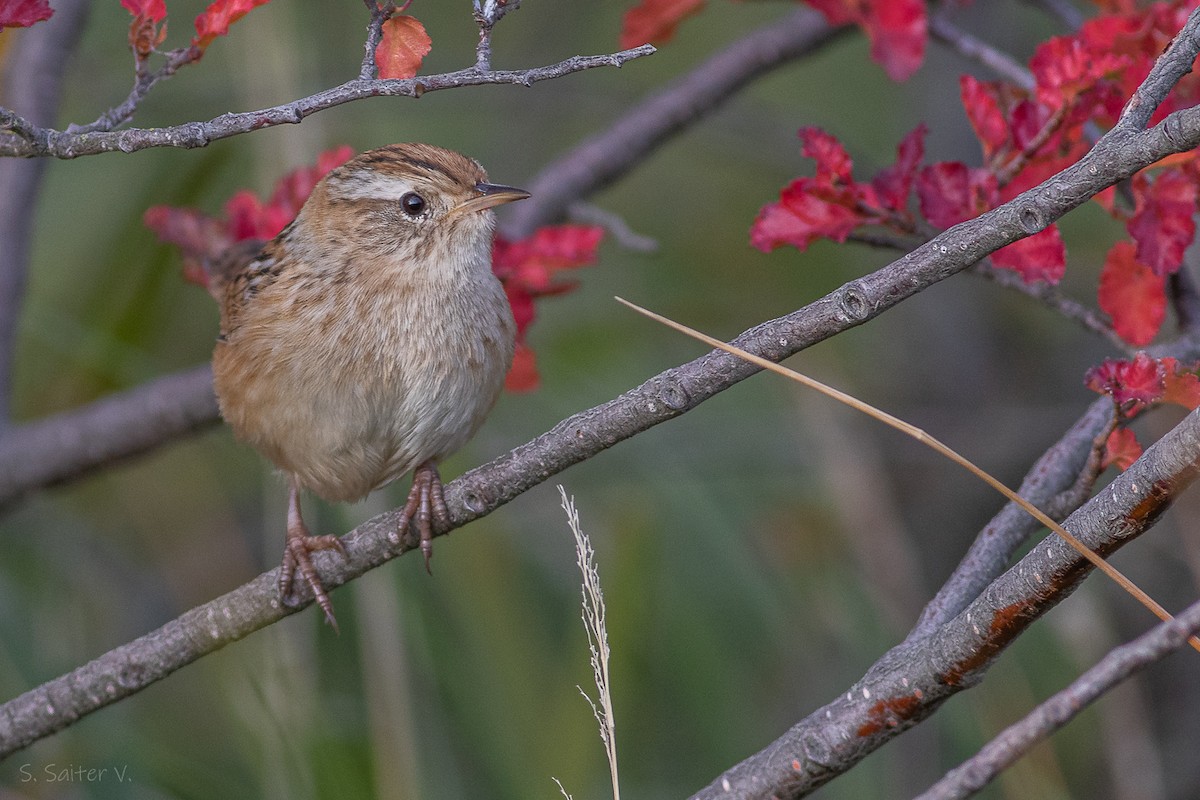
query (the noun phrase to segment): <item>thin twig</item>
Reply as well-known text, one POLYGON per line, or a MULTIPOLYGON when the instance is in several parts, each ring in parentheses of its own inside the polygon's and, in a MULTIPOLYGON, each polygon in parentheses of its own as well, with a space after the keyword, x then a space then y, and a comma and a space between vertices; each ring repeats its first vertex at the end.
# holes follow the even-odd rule
POLYGON ((988 44, 952 23, 944 9, 929 16, 929 31, 935 39, 949 46, 961 55, 986 67, 999 76, 1026 90, 1032 90, 1035 85, 1032 74, 1020 63, 1004 52, 988 44))
POLYGON ((375 96, 404 96, 416 98, 428 92, 467 86, 501 84, 529 85, 589 69, 608 66, 619 67, 632 60, 652 54, 656 50, 648 44, 635 48, 599 56, 576 56, 554 64, 525 70, 478 71, 474 67, 449 73, 394 80, 354 80, 289 103, 251 112, 228 113, 204 122, 194 122, 160 128, 139 128, 78 134, 36 126, 8 109, 0 108, 0 128, 26 131, 27 136, 0 138, 0 156, 72 158, 112 151, 133 152, 152 147, 203 147, 213 141, 272 126, 298 123, 312 114, 353 101, 375 96))
POLYGON ((1109 652, 1095 665, 1065 688, 1044 701, 1018 722, 1011 725, 990 741, 974 756, 948 773, 915 800, 961 800, 976 793, 1018 759, 1065 725, 1115 686, 1182 647, 1192 635, 1200 631, 1200 602, 1196 602, 1169 622, 1164 622, 1136 639, 1109 652))
MULTIPOLYGON (((85 125, 69 125, 65 132, 70 135, 81 136, 95 133, 112 131, 132 118, 140 104, 154 87, 160 82, 174 75, 181 67, 199 60, 204 51, 195 46, 187 46, 167 52, 165 61, 155 72, 146 72, 140 69, 136 75, 134 85, 125 101, 105 112, 93 122, 85 125)), ((46 131, 36 131, 36 141, 42 138, 46 131)))
POLYGON ((659 248, 659 242, 653 238, 635 231, 623 217, 616 213, 587 202, 578 202, 570 205, 567 210, 568 217, 574 222, 602 227, 611 235, 618 245, 627 250, 642 253, 655 253, 659 248))
POLYGON ((378 69, 376 61, 376 53, 382 38, 382 26, 395 12, 396 8, 395 3, 391 0, 381 3, 376 0, 363 0, 371 16, 367 31, 367 37, 364 44, 364 56, 359 75, 359 80, 374 80, 378 78, 378 69))
POLYGON ((1137 349, 1121 338, 1106 319, 1094 310, 1071 298, 1064 296, 1056 286, 1042 282, 1028 283, 1018 274, 1010 270, 997 268, 988 261, 982 261, 970 271, 1007 289, 1021 293, 1038 301, 1087 330, 1103 338, 1118 351, 1132 355, 1137 349))

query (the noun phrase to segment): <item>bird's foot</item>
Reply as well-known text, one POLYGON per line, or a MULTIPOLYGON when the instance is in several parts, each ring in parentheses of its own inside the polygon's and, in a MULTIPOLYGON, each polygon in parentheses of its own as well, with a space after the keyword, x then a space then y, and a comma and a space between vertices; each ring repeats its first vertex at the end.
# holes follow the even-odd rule
POLYGON ((293 582, 297 573, 312 592, 315 600, 322 610, 327 621, 336 633, 338 628, 331 601, 309 554, 321 550, 335 550, 347 558, 347 552, 340 538, 334 535, 314 536, 310 534, 300 514, 298 488, 294 483, 289 500, 289 512, 285 549, 279 574, 279 592, 281 600, 285 605, 294 605, 293 582))
POLYGON ((431 575, 432 540, 436 531, 446 531, 450 526, 450 514, 444 498, 444 488, 436 466, 431 462, 425 462, 417 467, 413 474, 412 486, 399 523, 399 533, 402 539, 410 524, 416 527, 427 570, 431 575))

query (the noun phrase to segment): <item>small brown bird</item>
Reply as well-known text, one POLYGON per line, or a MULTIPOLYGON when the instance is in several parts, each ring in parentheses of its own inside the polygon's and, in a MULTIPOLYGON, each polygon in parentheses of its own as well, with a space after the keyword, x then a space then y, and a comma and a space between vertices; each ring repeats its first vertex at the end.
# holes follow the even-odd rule
POLYGON ((510 304, 492 269, 493 206, 529 197, 526 191, 489 183, 481 165, 463 155, 425 144, 397 144, 363 153, 327 174, 317 185, 294 221, 270 242, 243 242, 210 267, 209 289, 221 306, 221 330, 213 357, 215 387, 222 415, 239 439, 253 445, 287 475, 290 489, 286 545, 280 575, 281 598, 288 601, 296 572, 308 584, 331 625, 337 628, 330 601, 310 558, 312 550, 345 550, 337 536, 311 536, 301 516, 300 489, 306 489, 330 501, 354 501, 414 470, 413 483, 403 514, 400 533, 415 524, 428 569, 434 529, 449 526, 437 464, 472 437, 497 399, 513 357, 515 326, 510 304))

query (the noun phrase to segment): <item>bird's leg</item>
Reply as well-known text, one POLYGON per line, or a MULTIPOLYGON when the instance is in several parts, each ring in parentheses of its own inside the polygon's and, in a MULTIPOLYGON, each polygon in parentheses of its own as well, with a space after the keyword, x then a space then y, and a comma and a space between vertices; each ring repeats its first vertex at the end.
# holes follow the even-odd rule
POLYGON ((279 575, 279 589, 281 600, 288 605, 292 598, 292 582, 297 572, 312 591, 316 601, 323 611, 328 622, 337 633, 338 627, 330 599, 310 558, 310 553, 318 550, 331 549, 337 550, 344 558, 347 554, 340 539, 334 535, 314 536, 309 533, 301 514, 299 484, 293 476, 290 481, 287 529, 285 549, 279 575))
POLYGON ((434 534, 434 525, 440 532, 450 528, 450 516, 444 497, 444 488, 436 466, 432 461, 427 461, 417 467, 413 474, 412 486, 399 523, 399 531, 402 537, 411 522, 416 527, 427 570, 431 574, 430 562, 432 555, 432 541, 434 534))

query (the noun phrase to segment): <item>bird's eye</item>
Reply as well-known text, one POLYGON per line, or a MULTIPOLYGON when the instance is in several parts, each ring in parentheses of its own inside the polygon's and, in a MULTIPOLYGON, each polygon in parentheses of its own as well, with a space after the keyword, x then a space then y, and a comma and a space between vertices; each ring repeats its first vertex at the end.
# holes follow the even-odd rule
POLYGON ((400 202, 401 207, 405 214, 411 217, 416 217, 423 213, 426 208, 426 201, 422 196, 414 192, 408 192, 401 197, 400 202))

